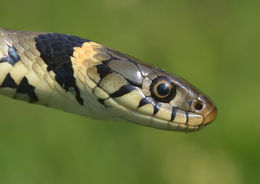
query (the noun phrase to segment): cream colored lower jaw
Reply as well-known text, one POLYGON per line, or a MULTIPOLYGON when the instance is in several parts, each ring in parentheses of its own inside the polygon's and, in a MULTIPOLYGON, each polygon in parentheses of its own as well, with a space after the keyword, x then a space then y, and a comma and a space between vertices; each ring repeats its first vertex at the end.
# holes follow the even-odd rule
MULTIPOLYGON (((156 118, 151 118, 150 121, 145 121, 145 119, 140 123, 140 119, 137 121, 133 120, 135 119, 129 119, 125 117, 127 116, 120 116, 119 119, 125 120, 136 124, 140 124, 145 126, 153 127, 153 128, 166 130, 175 131, 187 131, 187 132, 200 130, 204 126, 193 126, 179 123, 171 122, 163 120, 156 118)), ((138 115, 139 117, 142 116, 147 116, 145 115, 138 115)))
POLYGON ((182 124, 180 123, 172 122, 160 119, 153 116, 145 115, 133 110, 127 108, 119 104, 114 100, 110 99, 105 102, 109 109, 113 114, 117 114, 120 120, 121 119, 126 120, 134 123, 152 127, 154 128, 167 130, 178 131, 194 131, 198 130, 202 127, 201 126, 195 125, 182 124))

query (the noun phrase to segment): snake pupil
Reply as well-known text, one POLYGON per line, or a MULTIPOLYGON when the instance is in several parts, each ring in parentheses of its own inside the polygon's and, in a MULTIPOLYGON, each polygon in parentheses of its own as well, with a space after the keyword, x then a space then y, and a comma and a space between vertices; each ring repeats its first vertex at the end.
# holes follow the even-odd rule
POLYGON ((170 91, 170 89, 167 83, 162 83, 158 85, 157 89, 157 93, 162 96, 168 95, 170 91))

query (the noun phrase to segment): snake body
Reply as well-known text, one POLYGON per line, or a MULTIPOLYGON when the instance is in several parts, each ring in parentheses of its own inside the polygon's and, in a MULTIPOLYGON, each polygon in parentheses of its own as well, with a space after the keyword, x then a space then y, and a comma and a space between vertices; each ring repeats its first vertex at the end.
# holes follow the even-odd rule
POLYGON ((132 57, 87 39, 69 35, 56 33, 16 31, 9 30, 0 28, 0 93, 13 98, 30 102, 35 104, 39 104, 90 117, 102 119, 114 119, 125 120, 144 125, 167 130, 191 131, 200 129, 215 119, 217 112, 216 107, 210 99, 186 81, 178 76, 172 75, 157 67, 146 64, 132 57))

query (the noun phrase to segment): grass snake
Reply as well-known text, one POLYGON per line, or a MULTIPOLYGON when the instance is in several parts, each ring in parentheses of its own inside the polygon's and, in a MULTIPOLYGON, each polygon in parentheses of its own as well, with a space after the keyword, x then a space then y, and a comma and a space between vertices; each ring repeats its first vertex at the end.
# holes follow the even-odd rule
POLYGON ((65 34, 40 32, 14 31, 0 28, 0 93, 13 98, 47 106, 59 109, 64 111, 100 119, 111 119, 124 120, 160 129, 182 131, 194 131, 200 129, 214 120, 217 114, 217 109, 211 99, 205 95, 192 85, 180 77, 167 73, 166 71, 155 66, 150 65, 130 56, 89 40, 78 37, 65 34))

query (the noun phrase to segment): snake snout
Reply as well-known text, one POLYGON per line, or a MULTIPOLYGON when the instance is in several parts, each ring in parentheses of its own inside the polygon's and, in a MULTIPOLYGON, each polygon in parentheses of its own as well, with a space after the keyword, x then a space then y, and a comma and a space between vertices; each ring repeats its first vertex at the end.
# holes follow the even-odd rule
POLYGON ((206 125, 215 120, 217 115, 217 109, 216 107, 210 98, 206 96, 202 95, 201 95, 195 100, 194 100, 191 106, 191 109, 194 113, 202 115, 203 117, 202 125, 206 125))
POLYGON ((203 117, 203 121, 202 124, 205 125, 209 124, 210 123, 216 119, 217 113, 217 109, 215 105, 212 105, 210 109, 208 110, 208 114, 207 112, 203 117))

